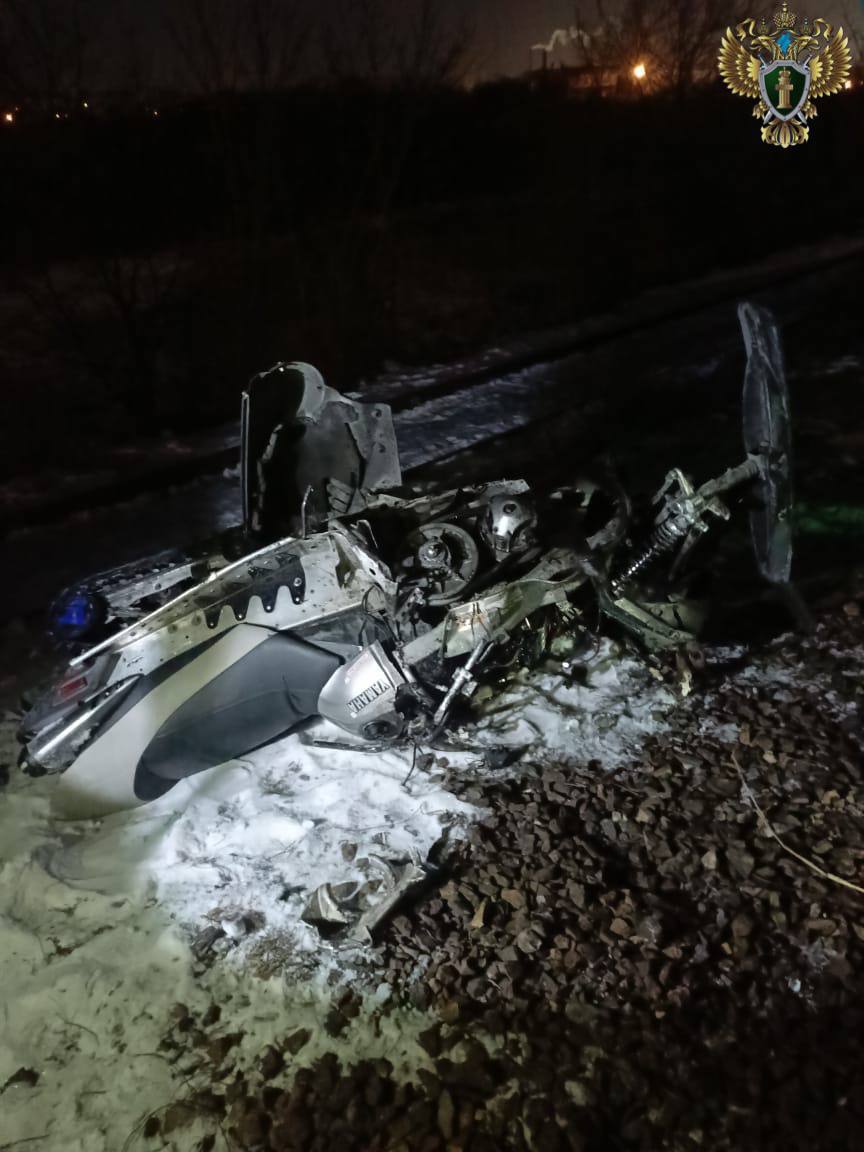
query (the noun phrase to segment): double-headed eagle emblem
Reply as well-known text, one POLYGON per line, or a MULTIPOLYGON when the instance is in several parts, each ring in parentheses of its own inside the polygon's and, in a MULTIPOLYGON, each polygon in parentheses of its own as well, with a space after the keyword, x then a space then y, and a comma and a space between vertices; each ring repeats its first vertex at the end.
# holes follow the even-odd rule
POLYGON ((723 79, 735 94, 758 100, 753 113, 762 121, 762 141, 785 148, 808 141, 810 120, 817 115, 815 99, 835 93, 848 85, 852 63, 848 40, 841 28, 836 31, 825 20, 800 18, 783 3, 782 9, 775 14, 772 27, 765 18, 758 22, 750 18, 727 30, 721 41, 719 68, 723 79))

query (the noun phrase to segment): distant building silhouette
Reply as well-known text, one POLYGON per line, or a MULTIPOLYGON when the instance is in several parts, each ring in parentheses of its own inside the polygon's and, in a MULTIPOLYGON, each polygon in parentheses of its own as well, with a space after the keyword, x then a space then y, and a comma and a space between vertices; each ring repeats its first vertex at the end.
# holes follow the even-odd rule
POLYGON ((632 94, 636 89, 633 79, 624 69, 597 65, 573 65, 549 62, 549 55, 545 50, 532 54, 532 67, 524 78, 531 89, 549 91, 576 98, 585 98, 593 96, 624 98, 632 94))

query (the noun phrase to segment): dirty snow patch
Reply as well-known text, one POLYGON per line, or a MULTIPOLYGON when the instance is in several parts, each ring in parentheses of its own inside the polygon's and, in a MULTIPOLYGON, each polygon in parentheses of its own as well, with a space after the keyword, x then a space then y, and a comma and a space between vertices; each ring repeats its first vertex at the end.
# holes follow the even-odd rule
POLYGON ((462 730, 463 739, 472 739, 480 746, 526 747, 533 756, 584 763, 598 760, 604 769, 614 769, 631 760, 645 737, 665 732, 667 715, 678 702, 676 696, 653 676, 643 661, 618 655, 615 646, 606 639, 593 657, 580 666, 580 678, 529 672, 504 693, 487 703, 479 730, 462 730))
MULTIPOLYGON (((337 1040, 322 1028, 332 998, 347 986, 369 986, 367 956, 361 945, 336 947, 300 918, 310 894, 321 884, 368 884, 395 859, 423 860, 443 834, 457 835, 482 814, 445 789, 443 764, 415 761, 410 751, 371 752, 313 746, 295 736, 183 783, 157 803, 97 821, 61 823, 51 817, 52 777, 33 780, 13 771, 9 786, 0 792, 0 963, 4 974, 0 1004, 0 1089, 23 1068, 39 1074, 36 1084, 12 1083, 1 1094, 0 1144, 28 1140, 42 1152, 110 1152, 140 1146, 141 1119, 187 1093, 194 1073, 170 1062, 158 1048, 176 1001, 202 1013, 214 1001, 222 1007, 221 1031, 242 1031, 241 1056, 250 1063, 265 1045, 302 1026, 313 1034, 297 1061, 308 1062, 330 1049, 347 1061, 387 1056, 401 1075, 412 1076, 426 1058, 416 1038, 431 1022, 423 1013, 383 1008, 374 992, 364 993, 364 1009, 337 1040), (260 916, 263 928, 238 941, 224 935, 202 959, 201 931, 228 923, 239 910, 260 916)), ((675 698, 636 660, 619 659, 608 644, 582 668, 580 681, 538 673, 524 677, 488 706, 479 725, 461 734, 469 751, 448 751, 446 771, 484 772, 482 751, 497 747, 530 747, 531 753, 614 766, 629 758, 647 734, 660 731, 675 698)), ((189 1152, 202 1132, 194 1125, 171 1133, 162 1147, 189 1152)), ((0 761, 13 761, 14 722, 10 716, 1 733, 0 761)), ((336 732, 320 724, 309 735, 331 741, 336 732)))
MULTIPOLYGON (((314 1035, 299 1059, 312 1060, 326 1048, 351 1059, 385 1055, 407 1075, 422 1057, 415 1035, 430 1025, 427 1017, 381 1022, 373 999, 337 1044, 322 1030, 331 995, 352 978, 351 957, 329 946, 299 918, 306 900, 317 885, 364 879, 393 857, 423 858, 447 828, 458 829, 479 815, 418 767, 411 773, 411 754, 375 754, 305 747, 294 736, 250 757, 204 774, 152 805, 95 822, 59 823, 50 816, 51 776, 34 781, 15 772, 0 796, 0 964, 4 974, 0 1003, 0 1089, 25 1068, 39 1075, 36 1084, 12 1083, 1 1092, 0 1145, 25 1140, 53 1152, 118 1152, 143 1118, 184 1092, 182 1069, 174 1069, 158 1048, 175 1001, 203 1011, 212 1000, 223 1006, 223 1028, 242 1032, 250 1055, 292 1027, 308 1026, 314 1035), (265 930, 232 947, 230 954, 198 964, 192 946, 198 929, 236 908, 262 913, 265 930), (252 979, 256 958, 288 978, 252 979)), ((165 1148, 191 1149, 197 1135, 194 1127, 173 1133, 165 1148)), ((12 757, 12 718, 3 725, 1 759, 12 757)))

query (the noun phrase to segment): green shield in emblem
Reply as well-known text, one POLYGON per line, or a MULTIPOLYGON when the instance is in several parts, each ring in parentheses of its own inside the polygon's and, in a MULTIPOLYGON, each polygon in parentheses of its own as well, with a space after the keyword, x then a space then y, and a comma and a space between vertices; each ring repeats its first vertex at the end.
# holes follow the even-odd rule
POLYGON ((806 101, 810 88, 811 78, 809 68, 792 60, 780 60, 763 67, 760 73, 760 84, 763 100, 777 118, 784 121, 792 119, 800 110, 806 101))

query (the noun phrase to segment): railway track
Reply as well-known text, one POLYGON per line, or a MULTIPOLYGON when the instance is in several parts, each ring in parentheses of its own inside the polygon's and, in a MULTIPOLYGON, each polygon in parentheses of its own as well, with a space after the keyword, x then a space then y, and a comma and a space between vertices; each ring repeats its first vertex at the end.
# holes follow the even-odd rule
MULTIPOLYGON (((670 288, 649 292, 616 312, 594 317, 568 327, 523 338, 460 362, 383 375, 364 387, 363 398, 388 403, 406 425, 421 422, 432 403, 490 388, 494 396, 502 391, 506 400, 519 390, 518 381, 526 372, 531 381, 561 372, 576 357, 589 355, 618 341, 639 338, 676 325, 697 323, 700 317, 752 293, 764 294, 778 287, 785 291, 827 271, 834 272, 864 260, 864 237, 799 250, 782 259, 776 259, 670 288)), ((144 493, 163 491, 233 467, 239 457, 239 427, 233 422, 179 446, 145 445, 135 451, 131 467, 127 449, 116 454, 123 467, 114 470, 109 462, 103 473, 77 480, 70 477, 26 490, 14 485, 0 486, 0 538, 16 529, 54 522, 80 511, 128 501, 144 493)), ((462 444, 463 437, 454 442, 456 452, 475 445, 462 444)), ((545 407, 537 418, 549 418, 545 407)), ((493 438, 502 429, 491 429, 493 438)))
MULTIPOLYGON (((719 302, 697 307, 672 320, 640 323, 614 339, 582 335, 594 344, 568 345, 556 356, 535 354, 533 362, 504 373, 493 372, 490 362, 444 379, 437 369, 407 378, 395 417, 405 472, 421 469, 462 482, 488 475, 530 475, 532 463, 555 453, 566 467, 606 450, 647 477, 672 460, 701 474, 707 465, 701 454, 718 447, 724 433, 738 441, 742 348, 732 299, 727 292, 719 302)), ((41 612, 59 589, 90 574, 207 537, 237 523, 240 517, 237 447, 229 435, 214 456, 187 460, 142 484, 130 480, 85 496, 79 492, 41 512, 23 505, 5 523, 4 562, 0 567, 0 592, 8 615, 29 617, 41 612)), ((803 398, 824 389, 820 375, 835 362, 863 352, 858 324, 837 302, 855 297, 863 254, 857 252, 805 273, 800 269, 750 296, 776 310, 788 339, 794 410, 801 414, 795 391, 803 398)), ((383 381, 363 394, 394 403, 394 381, 383 381)))

